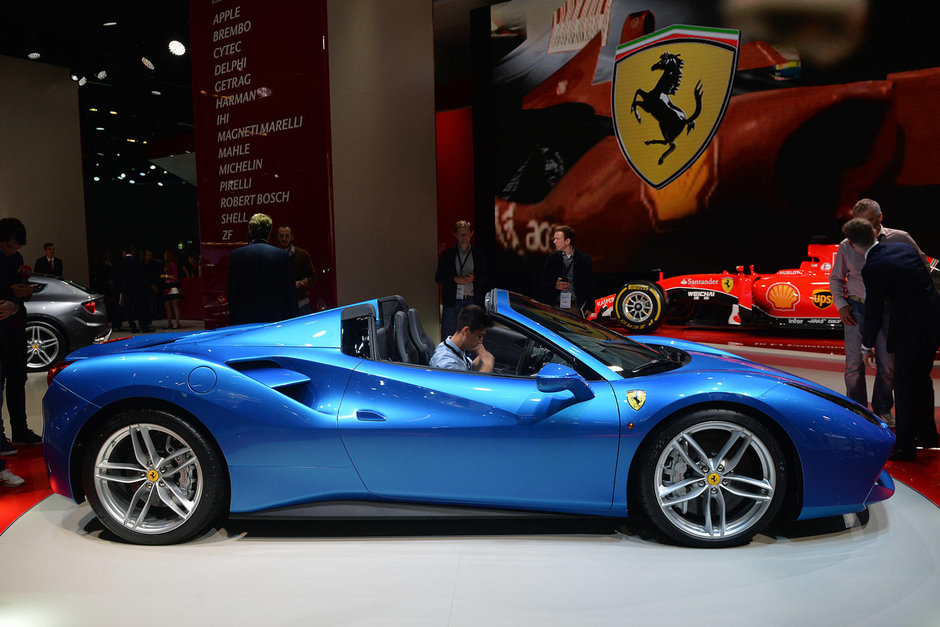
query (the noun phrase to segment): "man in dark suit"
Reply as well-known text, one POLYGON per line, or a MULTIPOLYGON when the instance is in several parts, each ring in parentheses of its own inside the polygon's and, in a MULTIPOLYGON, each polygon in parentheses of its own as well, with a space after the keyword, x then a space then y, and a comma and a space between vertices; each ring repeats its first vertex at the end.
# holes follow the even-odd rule
POLYGON ((916 446, 937 447, 939 438, 934 418, 934 394, 931 373, 935 354, 940 346, 940 297, 918 252, 911 246, 899 243, 883 244, 877 242, 872 224, 863 218, 855 218, 845 224, 843 232, 854 250, 866 257, 862 273, 866 294, 866 313, 862 334, 862 350, 871 366, 874 362, 874 341, 883 322, 886 306, 891 320, 887 338, 887 349, 895 354, 896 443, 890 459, 894 461, 911 461, 916 459, 916 446))
POLYGON ((118 294, 118 300, 120 307, 115 319, 116 329, 120 329, 123 321, 121 316, 126 316, 132 332, 142 331, 147 333, 152 332, 152 315, 150 311, 148 296, 149 287, 142 262, 137 256, 136 245, 131 244, 126 249, 114 269, 114 286, 118 294))
POLYGON ((273 221, 267 214, 256 213, 249 220, 249 244, 233 251, 230 257, 228 272, 228 300, 230 317, 232 324, 242 324, 264 322, 274 322, 297 316, 297 305, 291 260, 286 251, 268 243, 273 221))
POLYGON ((37 273, 45 274, 55 276, 61 278, 63 274, 63 263, 61 259, 55 257, 55 245, 51 242, 46 242, 43 247, 45 255, 37 259, 34 264, 33 271, 37 273))
POLYGON ((569 226, 564 225, 553 228, 553 244, 556 249, 546 260, 540 282, 547 303, 582 316, 586 307, 593 308, 594 304, 593 283, 593 269, 591 257, 573 247, 576 232, 569 226))
POLYGON ((473 229, 469 221, 460 220, 455 223, 454 229, 457 245, 441 252, 434 280, 441 285, 442 314, 441 319, 441 338, 445 339, 459 330, 457 326, 457 316, 466 305, 474 304, 483 307, 488 277, 486 258, 482 250, 471 246, 473 229))

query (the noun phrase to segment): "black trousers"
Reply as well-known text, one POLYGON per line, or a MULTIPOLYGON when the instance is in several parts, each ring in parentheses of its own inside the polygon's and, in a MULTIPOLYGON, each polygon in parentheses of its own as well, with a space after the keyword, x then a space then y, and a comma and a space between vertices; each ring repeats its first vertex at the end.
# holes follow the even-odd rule
POLYGON ((916 437, 926 442, 937 438, 937 430, 934 418, 934 393, 931 372, 938 345, 932 342, 925 342, 919 346, 907 346, 899 347, 895 354, 895 372, 894 376, 897 449, 913 449, 916 437))
POLYGON ((0 345, 0 359, 2 359, 2 375, 4 379, 7 408, 10 416, 12 437, 23 433, 27 428, 26 402, 27 360, 27 349, 25 328, 14 327, 6 330, 3 341, 0 345))

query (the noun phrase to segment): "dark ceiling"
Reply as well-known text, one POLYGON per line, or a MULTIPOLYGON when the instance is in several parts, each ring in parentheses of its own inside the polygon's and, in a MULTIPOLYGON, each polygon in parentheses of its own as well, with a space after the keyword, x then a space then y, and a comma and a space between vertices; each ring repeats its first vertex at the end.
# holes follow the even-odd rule
POLYGON ((121 174, 144 171, 151 174, 150 180, 136 176, 138 184, 182 184, 175 176, 150 171, 146 151, 153 141, 192 133, 192 107, 189 47, 188 2, 184 0, 112 0, 95 2, 39 2, 4 3, 0 28, 0 54, 26 60, 31 52, 41 55, 34 62, 62 66, 63 72, 86 81, 79 89, 85 179, 97 176, 106 181, 121 174), (168 48, 171 40, 180 41, 187 49, 185 54, 176 57, 168 48), (153 67, 147 67, 142 58, 147 58, 153 67))

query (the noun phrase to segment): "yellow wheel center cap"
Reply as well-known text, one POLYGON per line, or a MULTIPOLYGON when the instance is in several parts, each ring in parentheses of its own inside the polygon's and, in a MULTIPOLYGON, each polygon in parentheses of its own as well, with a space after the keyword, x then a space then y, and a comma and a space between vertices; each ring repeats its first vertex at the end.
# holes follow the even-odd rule
POLYGON ((708 484, 714 486, 718 485, 721 481, 721 476, 716 473, 712 473, 707 476, 707 480, 708 484))
POLYGON ((152 470, 148 471, 147 476, 148 480, 152 482, 155 482, 159 480, 160 476, 157 470, 152 470))

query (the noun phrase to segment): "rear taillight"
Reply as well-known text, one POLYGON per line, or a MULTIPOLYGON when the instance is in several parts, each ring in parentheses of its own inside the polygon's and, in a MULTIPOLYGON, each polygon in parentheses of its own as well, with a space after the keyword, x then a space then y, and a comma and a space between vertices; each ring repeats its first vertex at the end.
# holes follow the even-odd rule
POLYGON ((95 301, 88 301, 82 304, 83 308, 91 314, 93 314, 96 312, 96 308, 95 301))
POLYGON ((59 373, 71 364, 75 362, 72 361, 62 361, 56 363, 49 368, 47 372, 47 385, 49 385, 57 375, 59 373))

